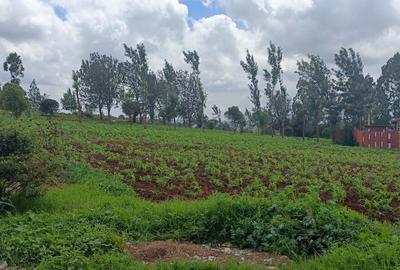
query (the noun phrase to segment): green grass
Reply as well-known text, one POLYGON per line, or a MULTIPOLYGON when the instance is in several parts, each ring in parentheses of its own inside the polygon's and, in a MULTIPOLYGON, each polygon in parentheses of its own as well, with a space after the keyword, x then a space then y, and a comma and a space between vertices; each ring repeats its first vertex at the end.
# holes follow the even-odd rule
MULTIPOLYGON (((294 138, 273 138, 248 134, 241 135, 218 131, 207 131, 151 126, 147 129, 137 126, 91 122, 78 123, 73 121, 63 120, 56 123, 57 136, 52 139, 51 145, 56 145, 59 156, 53 160, 63 168, 63 172, 57 174, 49 189, 38 198, 15 198, 18 213, 0 218, 0 260, 6 260, 10 265, 32 269, 216 269, 257 269, 252 266, 230 264, 224 265, 185 262, 163 263, 145 265, 134 261, 122 251, 124 243, 169 239, 199 243, 231 243, 239 247, 257 249, 290 256, 295 262, 278 268, 288 270, 307 269, 400 269, 400 229, 398 225, 369 220, 366 216, 346 208, 347 184, 358 191, 361 206, 370 207, 366 213, 378 219, 388 213, 395 214, 398 209, 391 209, 390 203, 397 195, 399 153, 393 152, 335 146, 326 141, 319 144, 313 141, 302 142, 294 138), (169 201, 157 203, 142 199, 145 195, 136 183, 152 182, 154 190, 153 198, 180 187, 190 187, 180 196, 171 196, 169 201), (105 143, 92 143, 99 140, 129 142, 126 146, 111 147, 105 143), (90 163, 95 154, 106 155, 105 164, 90 163), (207 193, 202 185, 205 180, 217 194, 207 193), (320 196, 329 191, 331 199, 322 203, 320 196), (182 201, 181 197, 190 198, 208 198, 203 200, 182 201), (298 186, 307 188, 307 193, 299 193, 298 186), (117 169, 110 169, 108 164, 121 164, 117 169), (228 191, 240 186, 244 188, 232 193, 228 191), (387 186, 393 182, 397 185, 390 191, 387 186), (81 152, 76 147, 78 142, 83 147, 81 152), (136 176, 128 181, 127 175, 136 176), (199 174, 199 163, 203 174, 199 174)), ((48 125, 41 119, 30 122, 23 119, 16 123, 35 133, 37 123, 42 127, 48 125)))
MULTIPOLYGON (((125 241, 145 241, 163 239, 175 239, 202 243, 219 242, 231 242, 239 246, 265 249, 271 252, 287 254, 301 261, 292 269, 352 269, 344 267, 348 258, 359 258, 355 265, 362 263, 367 259, 372 260, 378 255, 383 260, 374 262, 384 269, 392 269, 400 260, 392 255, 399 245, 397 239, 398 233, 392 226, 371 222, 354 212, 349 211, 337 205, 322 204, 310 198, 302 200, 290 201, 280 196, 266 200, 246 197, 233 199, 226 196, 216 196, 207 200, 187 202, 175 201, 159 204, 144 201, 128 191, 115 193, 115 188, 104 188, 100 183, 112 178, 84 165, 76 164, 69 166, 70 177, 74 178, 75 183, 49 190, 41 197, 29 202, 30 209, 18 215, 0 219, 0 231, 3 236, 0 241, 0 258, 7 260, 10 264, 41 269, 64 269, 62 265, 76 265, 75 269, 108 269, 98 263, 98 259, 114 264, 117 269, 148 269, 134 262, 123 254, 122 247, 125 241), (311 261, 301 262, 304 251, 312 247, 325 247, 320 252, 331 250, 333 252, 311 261), (361 247, 348 247, 335 249, 335 245, 356 243, 360 243, 361 247), (332 261, 337 262, 338 268, 328 268, 332 261), (312 239, 321 242, 312 244, 312 239), (349 257, 341 255, 354 254, 349 257)), ((222 266, 185 263, 176 264, 162 264, 153 267, 156 269, 232 269, 222 266)))

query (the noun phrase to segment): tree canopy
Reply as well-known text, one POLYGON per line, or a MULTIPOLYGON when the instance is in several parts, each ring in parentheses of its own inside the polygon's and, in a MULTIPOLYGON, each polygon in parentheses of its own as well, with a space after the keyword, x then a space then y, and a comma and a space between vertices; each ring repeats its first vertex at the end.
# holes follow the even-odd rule
POLYGON ((11 78, 10 82, 12 83, 19 84, 21 79, 19 79, 24 77, 24 65, 23 67, 21 56, 19 56, 16 52, 12 52, 7 56, 5 61, 3 64, 4 71, 9 71, 11 78))
POLYGON ((40 112, 42 112, 44 114, 49 114, 51 115, 57 112, 58 112, 59 108, 59 104, 56 100, 52 99, 46 99, 42 101, 40 105, 40 112))
POLYGON ((12 112, 15 117, 21 117, 22 113, 28 110, 30 106, 29 101, 26 96, 26 94, 22 87, 17 84, 13 83, 6 83, 2 88, 0 92, 0 109, 12 112))

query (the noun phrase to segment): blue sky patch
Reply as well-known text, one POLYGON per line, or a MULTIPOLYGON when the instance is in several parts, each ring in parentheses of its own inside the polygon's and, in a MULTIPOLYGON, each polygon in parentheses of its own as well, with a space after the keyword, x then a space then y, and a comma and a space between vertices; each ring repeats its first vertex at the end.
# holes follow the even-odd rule
POLYGON ((215 4, 212 4, 208 7, 203 4, 201 0, 179 0, 180 3, 184 4, 188 7, 189 15, 192 18, 196 20, 206 17, 210 17, 219 14, 224 14, 224 12, 222 8, 215 4))
POLYGON ((59 5, 54 5, 56 6, 53 6, 54 13, 55 13, 57 17, 61 19, 62 21, 66 21, 67 20, 66 16, 67 14, 67 10, 63 7, 59 5))

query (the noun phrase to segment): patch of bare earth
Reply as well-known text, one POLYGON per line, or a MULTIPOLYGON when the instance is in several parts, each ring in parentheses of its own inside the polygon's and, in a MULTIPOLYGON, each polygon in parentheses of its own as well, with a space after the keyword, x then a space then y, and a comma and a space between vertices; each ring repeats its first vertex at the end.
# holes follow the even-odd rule
POLYGON ((276 265, 286 264, 290 262, 289 258, 285 256, 279 256, 264 252, 258 252, 253 250, 233 248, 227 245, 223 245, 215 247, 211 247, 207 245, 202 245, 190 243, 168 240, 166 241, 157 241, 138 244, 127 243, 124 248, 126 253, 133 257, 137 261, 148 263, 175 261, 189 261, 212 262, 219 263, 234 262, 257 266, 263 266, 267 269, 276 269, 276 265))

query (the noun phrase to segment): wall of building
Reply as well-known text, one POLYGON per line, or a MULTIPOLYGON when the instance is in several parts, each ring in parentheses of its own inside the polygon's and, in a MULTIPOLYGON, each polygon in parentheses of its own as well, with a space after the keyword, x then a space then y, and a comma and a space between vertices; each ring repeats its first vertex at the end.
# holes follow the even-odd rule
POLYGON ((400 132, 397 131, 379 127, 366 127, 366 129, 362 131, 360 130, 354 130, 354 134, 356 142, 360 146, 372 148, 400 149, 399 141, 400 137, 400 132))

